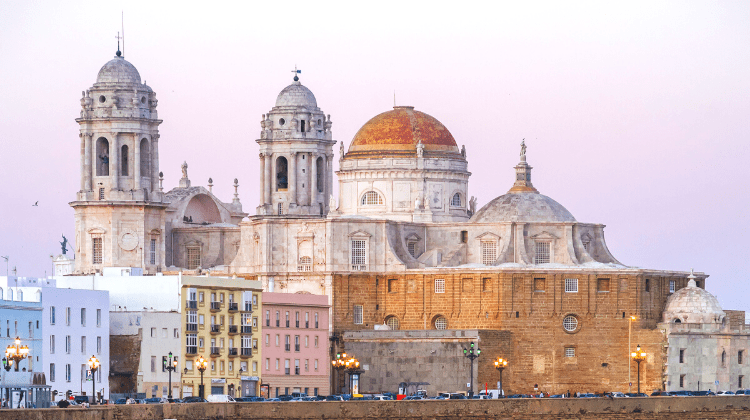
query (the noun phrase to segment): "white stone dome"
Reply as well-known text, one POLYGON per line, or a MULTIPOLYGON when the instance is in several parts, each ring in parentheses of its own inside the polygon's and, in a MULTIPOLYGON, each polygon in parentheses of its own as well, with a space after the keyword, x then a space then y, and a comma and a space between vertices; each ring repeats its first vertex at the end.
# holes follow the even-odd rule
POLYGON ((105 64, 100 70, 97 77, 97 83, 137 84, 141 84, 141 80, 140 75, 136 68, 129 62, 120 56, 117 56, 105 64))
POLYGON ((664 313, 664 322, 693 323, 721 323, 726 315, 722 309, 716 297, 704 289, 697 287, 695 280, 695 276, 691 275, 689 278, 688 286, 677 291, 668 298, 664 313))
POLYGON ((290 85, 284 88, 278 95, 275 106, 280 107, 296 107, 300 106, 312 109, 317 108, 317 102, 313 93, 306 87, 302 85, 299 81, 295 81, 290 85))
POLYGON ((475 213, 469 221, 476 223, 490 223, 507 221, 530 222, 575 222, 573 215, 564 207, 551 198, 536 192, 512 192, 498 197, 488 203, 475 213))

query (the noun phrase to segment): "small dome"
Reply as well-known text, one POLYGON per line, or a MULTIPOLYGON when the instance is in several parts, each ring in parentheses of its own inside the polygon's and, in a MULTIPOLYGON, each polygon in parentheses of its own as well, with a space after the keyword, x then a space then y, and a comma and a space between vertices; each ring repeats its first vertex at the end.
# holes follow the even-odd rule
POLYGON ((460 152, 452 135, 444 125, 435 118, 425 113, 416 110, 410 106, 396 106, 393 110, 382 113, 372 118, 360 128, 354 137, 346 154, 346 158, 365 158, 375 156, 381 157, 385 155, 415 156, 417 152, 417 146, 420 140, 424 147, 424 152, 432 157, 440 157, 440 155, 450 154, 454 157, 460 157, 460 152))
POLYGON ((106 63, 100 70, 97 77, 97 83, 116 83, 121 84, 125 83, 136 84, 141 84, 141 79, 138 71, 132 64, 121 57, 115 57, 115 58, 106 63))
POLYGON ((284 88, 278 95, 275 106, 280 107, 293 107, 302 106, 311 109, 317 108, 317 102, 313 93, 306 87, 302 85, 299 81, 295 81, 290 85, 284 88))
POLYGON ((549 197, 535 192, 521 192, 517 193, 509 193, 496 198, 484 206, 473 215, 469 222, 479 223, 511 221, 526 222, 575 222, 573 215, 564 207, 549 197))
POLYGON ((691 273, 689 279, 688 286, 677 291, 668 298, 664 312, 664 322, 697 323, 717 323, 722 322, 726 314, 722 309, 717 298, 707 291, 698 287, 695 282, 695 276, 691 273))

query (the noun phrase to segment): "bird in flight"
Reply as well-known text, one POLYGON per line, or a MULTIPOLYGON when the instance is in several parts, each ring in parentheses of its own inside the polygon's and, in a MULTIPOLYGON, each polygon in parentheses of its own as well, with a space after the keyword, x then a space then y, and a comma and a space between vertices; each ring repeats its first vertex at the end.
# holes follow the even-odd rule
POLYGON ((38 206, 38 201, 37 201, 31 206, 38 206))

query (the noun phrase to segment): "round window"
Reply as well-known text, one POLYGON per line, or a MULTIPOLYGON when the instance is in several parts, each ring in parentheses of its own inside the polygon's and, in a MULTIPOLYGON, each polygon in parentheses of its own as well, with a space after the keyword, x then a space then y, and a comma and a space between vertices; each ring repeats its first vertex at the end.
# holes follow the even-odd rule
POLYGON ((279 125, 283 126, 285 124, 285 120, 284 118, 280 118, 279 121, 279 125))
POLYGON ((106 97, 102 95, 102 96, 99 97, 99 101, 100 103, 104 103, 106 101, 106 97))
POLYGON ((441 316, 437 317, 434 323, 435 329, 438 330, 443 330, 447 329, 447 321, 445 317, 441 316))
POLYGON ((386 319, 386 325, 392 330, 399 330, 399 320, 395 316, 391 316, 386 319))
POLYGON ((566 331, 571 332, 575 331, 578 327, 578 320, 575 316, 569 315, 563 319, 563 326, 566 331))

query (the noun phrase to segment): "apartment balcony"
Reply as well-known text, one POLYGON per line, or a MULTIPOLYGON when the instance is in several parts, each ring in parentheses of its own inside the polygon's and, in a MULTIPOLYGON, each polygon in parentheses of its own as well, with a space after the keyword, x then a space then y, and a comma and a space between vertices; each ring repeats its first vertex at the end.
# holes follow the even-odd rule
POLYGON ((210 307, 210 311, 213 312, 218 312, 221 308, 221 303, 219 302, 211 302, 210 307))
POLYGON ((288 352, 289 352, 291 347, 290 344, 285 344, 285 351, 288 352))
POLYGON ((300 367, 298 366, 296 367, 295 368, 295 375, 300 375, 300 367))
POLYGON ((229 335, 234 335, 238 334, 238 326, 236 325, 231 325, 228 327, 228 331, 229 335))
POLYGON ((228 356, 232 357, 237 356, 238 356, 238 349, 236 348, 228 348, 228 356))
POLYGON ((188 309, 197 309, 198 305, 197 306, 197 301, 193 300, 187 300, 186 303, 188 309))
POLYGON ((211 334, 219 334, 221 329, 221 326, 219 325, 211 325, 211 334))
POLYGON ((238 311, 238 303, 234 302, 230 302, 229 305, 228 309, 230 312, 234 312, 238 311))
POLYGON ((242 326, 241 327, 241 332, 244 334, 248 333, 252 333, 253 331, 253 327, 248 325, 244 325, 242 326))
POLYGON ((295 352, 299 352, 300 350, 300 346, 299 344, 295 344, 295 352))
POLYGON ((210 351, 212 356, 216 356, 220 355, 220 347, 214 347, 212 346, 210 351))
POLYGON ((191 332, 199 331, 198 330, 198 324, 188 323, 186 325, 186 331, 191 332))
POLYGON ((250 348, 241 348, 241 354, 240 352, 241 357, 245 358, 252 357, 252 349, 250 348))
POLYGON ((253 311, 253 307, 252 303, 248 302, 247 301, 244 305, 243 313, 244 312, 251 312, 253 311))
POLYGON ((186 354, 189 355, 196 355, 197 353, 197 346, 186 346, 186 354))

